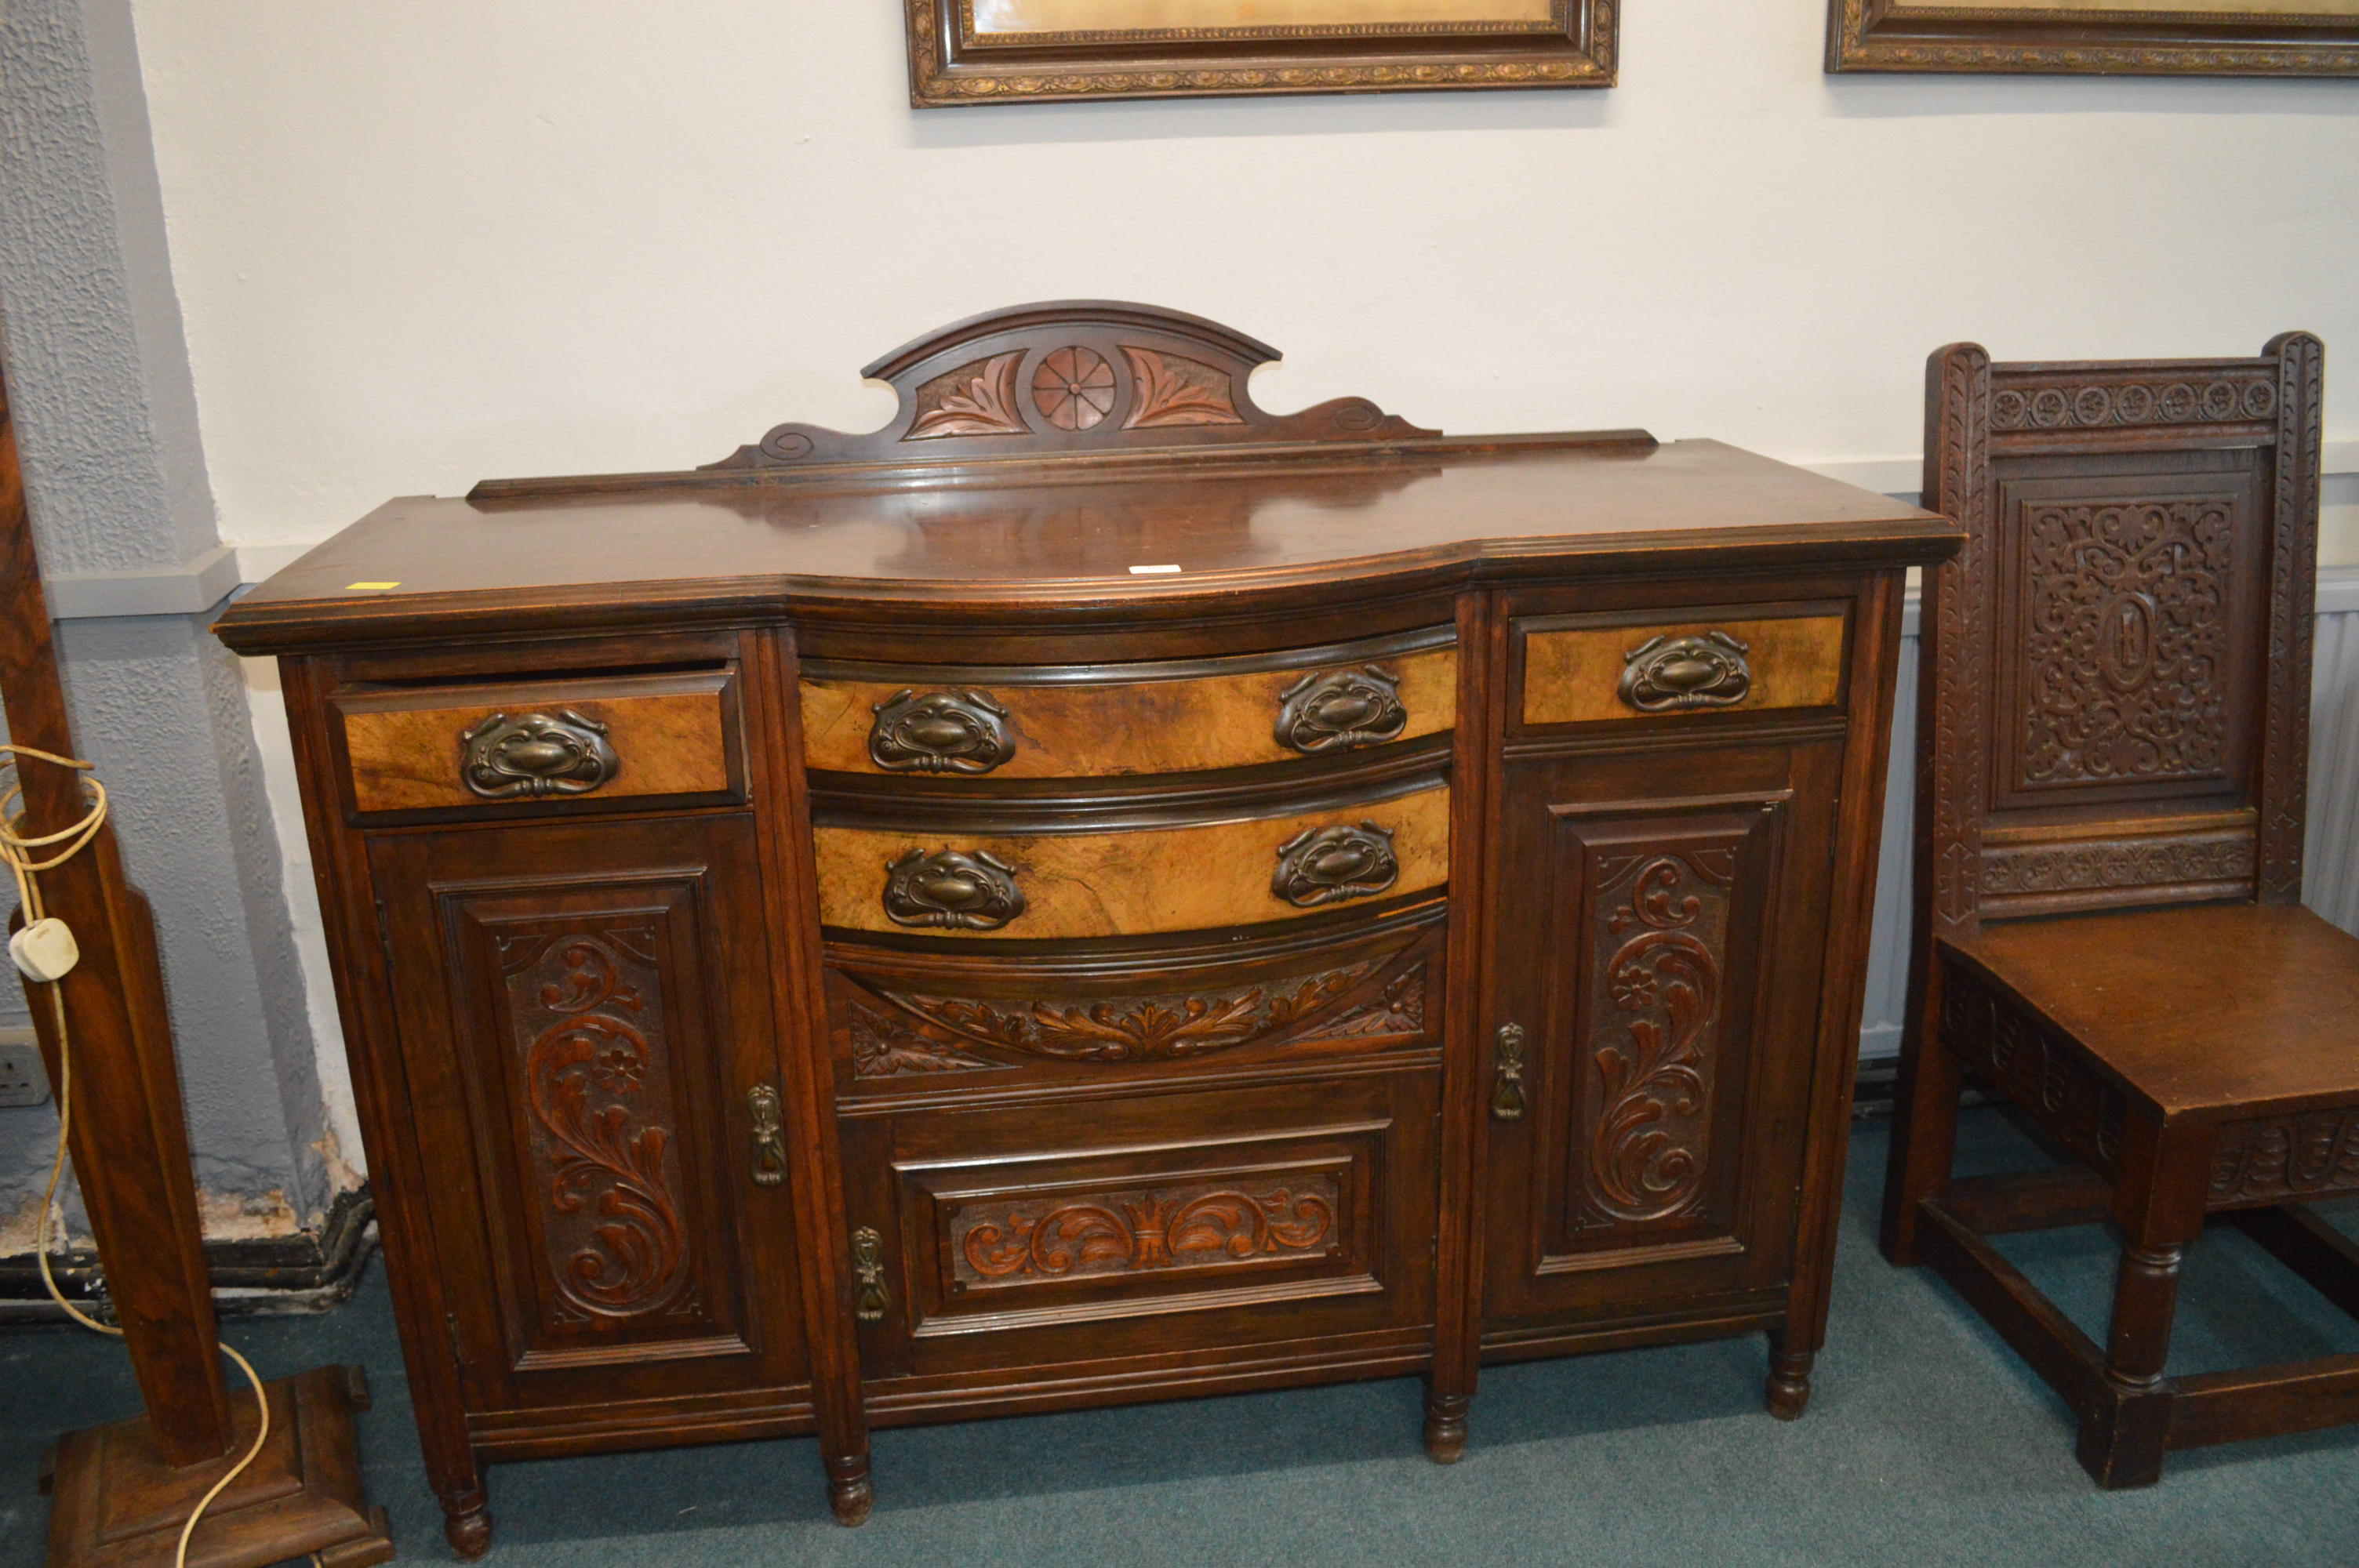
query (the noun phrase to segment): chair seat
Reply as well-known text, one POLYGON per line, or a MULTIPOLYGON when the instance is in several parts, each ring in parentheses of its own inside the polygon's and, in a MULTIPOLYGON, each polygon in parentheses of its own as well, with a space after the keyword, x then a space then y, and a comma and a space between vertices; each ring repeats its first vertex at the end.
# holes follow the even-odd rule
POLYGON ((2359 1104, 2359 940, 2300 906, 2219 904, 2009 923, 1940 946, 2082 1048, 2098 1069, 2165 1121, 2201 1121, 2359 1104))

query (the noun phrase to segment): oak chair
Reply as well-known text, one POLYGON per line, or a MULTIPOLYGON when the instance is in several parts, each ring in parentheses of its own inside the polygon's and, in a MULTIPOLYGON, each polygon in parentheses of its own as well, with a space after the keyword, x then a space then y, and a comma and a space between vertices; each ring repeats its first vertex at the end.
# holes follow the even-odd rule
POLYGON ((1912 992, 1883 1216, 1882 1249, 1894 1264, 1930 1263, 2074 1410, 2081 1463, 2108 1489, 2155 1483, 2167 1451, 2359 1421, 2359 1355, 2176 1379, 2165 1375, 2180 1260, 2212 1214, 2223 1217, 2343 1309, 2359 1315, 2359 1248, 2302 1201, 2359 1192, 2359 942, 2300 905, 2320 455, 2321 344, 2296 332, 2276 338, 2256 360, 1995 364, 1978 345, 1945 347, 1928 362, 1925 502, 1968 530, 1963 553, 1925 575, 1912 992), (2124 1236, 2107 1343, 2094 1344, 1989 1244, 1989 1235, 2111 1219, 2124 1236), (1951 1179, 1958 1097, 1970 1071, 2079 1162, 2060 1171, 1951 1179))

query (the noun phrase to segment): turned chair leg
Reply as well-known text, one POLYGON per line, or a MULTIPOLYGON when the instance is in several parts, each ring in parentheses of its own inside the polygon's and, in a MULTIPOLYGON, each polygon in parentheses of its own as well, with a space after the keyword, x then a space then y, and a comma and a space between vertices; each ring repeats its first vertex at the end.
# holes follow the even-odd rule
POLYGON ((2077 1447, 2079 1460, 2104 1488, 2115 1489, 2150 1485, 2159 1480, 2168 1441, 2169 1397, 2165 1374, 2184 1245, 2144 1246, 2133 1243, 2124 1248, 2118 1266, 2104 1375, 2110 1399, 2082 1419, 2077 1447))
POLYGON ((1436 1392, 1429 1386, 1423 1431, 1424 1446, 1430 1457, 1438 1464, 1454 1464, 1463 1455, 1467 1441, 1470 1397, 1462 1393, 1453 1394, 1436 1392))
POLYGON ((1769 1368, 1765 1389, 1765 1403, 1769 1413, 1779 1420, 1795 1421, 1805 1412, 1811 1392, 1811 1374, 1816 1349, 1799 1346, 1789 1326, 1781 1326, 1768 1331, 1769 1368))
POLYGON ((1953 1163, 1958 1114, 1964 1086, 1962 1063, 1939 1041, 1939 967, 1936 959, 1934 977, 1902 1049, 1891 1129, 1880 1238, 1882 1253, 1894 1266, 1915 1266, 1920 1260, 1917 1249, 1918 1205, 1946 1194, 1953 1163))

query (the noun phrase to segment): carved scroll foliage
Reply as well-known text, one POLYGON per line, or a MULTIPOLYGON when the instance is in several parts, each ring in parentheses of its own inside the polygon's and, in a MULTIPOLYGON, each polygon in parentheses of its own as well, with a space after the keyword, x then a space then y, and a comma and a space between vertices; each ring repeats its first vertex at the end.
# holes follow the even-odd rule
POLYGON ((1984 890, 1986 896, 2037 895, 2065 892, 2246 881, 2254 875, 2255 851, 2253 838, 2245 832, 2215 835, 2013 845, 1984 849, 1984 890))
POLYGON ((523 1045, 534 1155, 548 1165, 549 1252, 564 1319, 608 1321, 690 1306, 691 1271, 676 1191, 679 1166, 667 1118, 668 1082, 660 1061, 663 1017, 655 929, 640 926, 500 941, 504 982, 523 1045))
POLYGON ((2226 1206, 2277 1198, 2304 1198, 2359 1190, 2359 1109, 2343 1109, 2228 1124, 2218 1134, 2210 1192, 2212 1206, 2226 1206))
POLYGON ((1245 423, 1234 402, 1229 374, 1212 366, 1175 354, 1127 344, 1121 348, 1132 369, 1135 388, 1131 406, 1122 423, 1124 428, 1232 425, 1245 423))
POLYGON ((855 999, 848 1004, 847 1030, 855 1076, 864 1078, 1002 1068, 1005 1065, 974 1055, 962 1047, 953 1034, 929 1021, 855 999))
POLYGON ((1992 362, 1981 347, 1965 343, 1944 351, 1938 362, 1939 447, 1930 457, 1928 505, 1960 524, 1968 536, 1958 557, 1926 572, 1935 676, 1932 719, 1937 760, 1930 838, 1936 928, 1952 931, 1972 927, 1980 896, 1980 838, 1985 791, 1988 708, 1987 678, 1974 673, 1990 618, 1989 557, 1993 523, 1987 428, 1992 362))
POLYGON ((1584 1206, 1591 1224, 1639 1223, 1680 1217, 1703 1199, 1734 850, 1702 850, 1616 858, 1602 866, 1594 985, 1603 998, 1590 1052, 1598 1090, 1596 1120, 1589 1130, 1584 1206))
POLYGON ((2023 693, 2017 786, 2217 775, 2225 764, 2227 594, 2234 511, 2224 499, 2147 503, 2035 504, 2026 510, 2023 551, 2026 588, 2022 631, 2023 693))
POLYGON ((956 368, 922 384, 916 391, 916 415, 903 440, 919 440, 951 437, 1023 435, 1029 432, 1016 406, 1016 376, 1023 351, 1012 351, 956 368))
POLYGON ((1134 1273, 1188 1266, 1231 1266, 1267 1258, 1316 1254, 1329 1249, 1335 1226, 1340 1184, 1332 1175, 1317 1174, 1287 1185, 1256 1193, 1211 1183, 1118 1190, 1080 1200, 1035 1200, 971 1208, 963 1215, 956 1246, 955 1278, 971 1285, 1023 1277, 1067 1278, 1134 1273))

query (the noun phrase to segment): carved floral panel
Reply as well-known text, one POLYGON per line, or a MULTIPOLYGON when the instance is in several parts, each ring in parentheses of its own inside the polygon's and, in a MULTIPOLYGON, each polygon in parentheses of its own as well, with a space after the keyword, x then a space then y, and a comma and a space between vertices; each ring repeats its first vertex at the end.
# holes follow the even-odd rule
POLYGON ((698 1285, 682 1202, 680 1086, 670 1056, 658 925, 618 923, 579 931, 495 935, 501 985, 528 1130, 529 1184, 555 1326, 604 1326, 660 1314, 698 1314, 698 1285))
POLYGON ((2019 789, 2220 777, 2227 765, 2232 501, 2213 497, 2146 503, 2088 503, 2034 501, 2024 506, 2021 522, 2017 719, 2014 787, 2019 789))
POLYGON ((1340 1250, 1337 1223, 1342 1196, 1339 1177, 1326 1172, 1303 1172, 1279 1178, 1126 1184, 1084 1194, 965 1203, 951 1217, 953 1281, 967 1290, 1006 1282, 1138 1274, 1179 1268, 1225 1270, 1272 1260, 1325 1256, 1340 1250))

